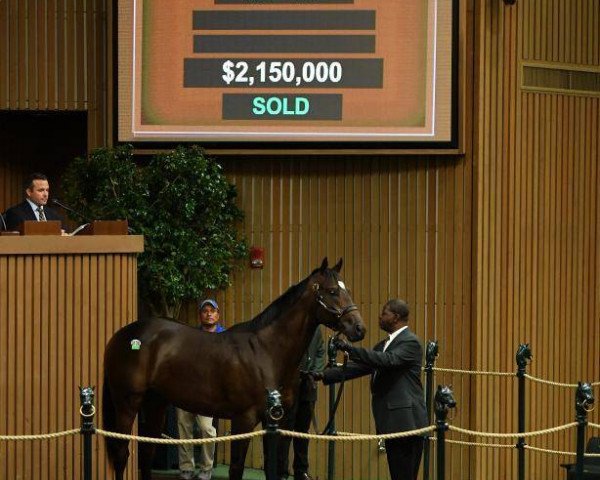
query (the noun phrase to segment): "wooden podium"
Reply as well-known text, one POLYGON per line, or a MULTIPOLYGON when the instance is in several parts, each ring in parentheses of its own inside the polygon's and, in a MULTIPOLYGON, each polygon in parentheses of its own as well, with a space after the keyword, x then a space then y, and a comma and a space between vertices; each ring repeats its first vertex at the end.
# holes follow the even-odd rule
MULTIPOLYGON (((128 235, 128 220, 94 220, 75 231, 74 235, 128 235)), ((61 235, 61 222, 57 220, 47 221, 26 220, 19 225, 18 231, 20 235, 61 235)))
POLYGON ((86 225, 77 235, 128 235, 128 224, 127 220, 117 220, 111 221, 96 220, 86 225))
MULTIPOLYGON (((96 387, 96 406, 102 406, 103 356, 106 343, 116 330, 137 318, 137 254, 143 251, 143 236, 109 235, 64 236, 56 235, 27 235, 23 236, 0 236, 0 383, 0 396, 4 413, 0 417, 0 434, 32 434, 62 431, 80 427, 78 385, 96 387)), ((82 440, 79 434, 46 441, 0 442, 0 479, 41 478, 59 480, 81 477, 82 440)), ((94 469, 96 478, 111 478, 104 452, 104 438, 94 435, 94 469)), ((126 471, 126 479, 133 480, 138 477, 135 466, 137 445, 132 442, 133 453, 126 471)), ((97 408, 95 424, 101 426, 101 408, 97 408)))
POLYGON ((27 220, 22 222, 19 226, 19 231, 20 235, 61 235, 61 222, 57 220, 47 221, 27 220))

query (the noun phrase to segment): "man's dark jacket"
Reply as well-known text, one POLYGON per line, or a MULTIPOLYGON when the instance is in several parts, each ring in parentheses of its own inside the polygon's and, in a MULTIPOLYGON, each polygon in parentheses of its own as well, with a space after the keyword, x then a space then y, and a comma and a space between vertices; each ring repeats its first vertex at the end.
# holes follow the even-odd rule
POLYGON ((299 367, 301 374, 301 383, 299 391, 299 401, 310 401, 315 402, 317 399, 317 387, 312 377, 306 374, 313 373, 319 373, 323 371, 325 364, 325 349, 324 342, 320 328, 317 328, 307 350, 303 356, 299 367))
MULTIPOLYGON (((17 230, 22 222, 26 220, 37 220, 36 214, 27 200, 9 208, 5 214, 5 219, 8 231, 17 230)), ((44 207, 44 212, 47 220, 57 220, 61 221, 62 228, 64 229, 63 218, 54 210, 52 208, 44 207)))
POLYGON ((416 335, 406 328, 395 338, 384 352, 385 340, 378 343, 372 350, 352 346, 349 352, 350 360, 344 370, 342 366, 324 370, 324 384, 340 382, 343 376, 346 380, 370 374, 374 374, 371 380, 372 407, 377 433, 382 434, 419 429, 428 426, 423 390, 421 382, 422 346, 416 335))

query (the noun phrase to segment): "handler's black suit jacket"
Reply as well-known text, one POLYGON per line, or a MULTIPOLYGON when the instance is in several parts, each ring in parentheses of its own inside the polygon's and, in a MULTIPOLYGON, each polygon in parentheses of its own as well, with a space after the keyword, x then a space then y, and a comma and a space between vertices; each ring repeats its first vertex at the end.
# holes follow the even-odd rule
POLYGON ((418 429, 428 425, 423 390, 421 382, 422 346, 416 335, 407 328, 396 337, 384 352, 385 340, 378 343, 372 350, 353 346, 349 352, 350 359, 344 371, 343 367, 328 368, 323 372, 325 384, 340 382, 343 376, 346 380, 370 374, 374 374, 371 380, 372 407, 377 433, 381 434, 418 429))
MULTIPOLYGON (((21 223, 26 220, 37 220, 36 214, 29 203, 25 199, 24 201, 8 209, 5 214, 5 219, 8 230, 17 230, 21 223)), ((54 210, 45 206, 44 211, 47 220, 57 220, 61 221, 62 228, 65 229, 63 218, 54 210)))

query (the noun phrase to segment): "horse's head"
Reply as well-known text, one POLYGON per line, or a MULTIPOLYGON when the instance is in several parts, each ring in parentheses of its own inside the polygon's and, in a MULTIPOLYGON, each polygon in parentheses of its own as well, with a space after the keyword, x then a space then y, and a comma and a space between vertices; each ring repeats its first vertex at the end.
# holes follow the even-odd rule
POLYGON ((89 421, 94 416, 95 412, 94 400, 95 394, 95 387, 83 387, 79 386, 81 407, 80 405, 80 414, 89 421))
POLYGON ((426 350, 426 363, 427 367, 433 367, 433 365, 439 353, 439 349, 438 342, 436 341, 430 341, 427 343, 426 350))
POLYGON ((595 400, 591 384, 587 383, 578 382, 578 386, 576 392, 576 408, 579 413, 591 411, 593 407, 595 400))
POLYGON ((313 291, 318 304, 317 313, 317 321, 336 331, 342 333, 352 342, 364 339, 366 329, 362 318, 350 295, 349 291, 342 280, 340 273, 343 262, 341 258, 333 268, 328 268, 328 262, 326 257, 322 263, 321 267, 314 272, 310 279, 309 286, 313 291))
POLYGON ((515 356, 518 367, 522 368, 524 369, 532 358, 532 353, 529 344, 520 344, 517 351, 515 356))
POLYGON ((436 393, 434 399, 435 405, 436 417, 445 420, 446 417, 450 408, 456 408, 456 401, 454 397, 453 393, 450 387, 445 385, 438 385, 436 393))
POLYGON ((80 393, 80 397, 82 405, 89 405, 94 403, 95 389, 95 387, 83 387, 79 386, 80 393))

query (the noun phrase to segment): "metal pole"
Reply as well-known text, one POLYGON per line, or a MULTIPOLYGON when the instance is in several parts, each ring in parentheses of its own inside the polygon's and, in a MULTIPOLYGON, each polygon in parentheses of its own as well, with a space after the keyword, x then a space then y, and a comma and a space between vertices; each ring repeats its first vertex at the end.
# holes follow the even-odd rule
POLYGON ((591 384, 578 382, 578 386, 576 392, 576 400, 575 404, 576 410, 576 420, 578 423, 577 429, 576 464, 575 476, 576 480, 583 480, 584 478, 583 474, 585 431, 587 424, 587 413, 594 402, 593 390, 592 389, 591 384))
POLYGON ((81 427, 80 431, 83 436, 83 480, 92 480, 92 435, 95 433, 94 420, 95 411, 94 400, 95 393, 94 392, 95 387, 79 387, 80 393, 80 403, 81 427))
MULTIPOLYGON (((426 384, 425 397, 427 413, 428 423, 430 426, 432 423, 432 409, 433 387, 433 369, 435 364, 435 360, 438 355, 438 343, 436 339, 435 341, 428 341, 426 347, 426 363, 425 367, 426 377, 426 384)), ((424 445, 424 480, 429 480, 430 472, 430 445, 429 434, 424 445)))
POLYGON ((445 432, 448 428, 447 423, 443 420, 436 420, 437 432, 437 473, 437 480, 445 480, 445 432))
POLYGON ((584 453, 585 431, 585 427, 587 423, 585 419, 578 416, 577 420, 578 422, 577 430, 576 451, 576 474, 575 476, 576 480, 583 480, 583 469, 584 453))
POLYGON ((436 432, 437 434, 437 480, 445 480, 445 433, 448 429, 448 425, 446 421, 449 409, 456 406, 452 391, 448 386, 439 385, 436 392, 435 399, 436 432))
MULTIPOLYGON (((525 381, 526 367, 531 357, 531 350, 528 344, 520 344, 515 357, 518 368, 517 367, 518 387, 518 433, 525 432, 525 381)), ((518 480, 525 480, 525 437, 519 437, 516 446, 518 453, 518 480)))
MULTIPOLYGON (((328 390, 329 398, 328 396, 329 406, 329 428, 326 434, 331 435, 336 435, 335 422, 335 409, 336 389, 335 384, 330 384, 328 390)), ((328 472, 327 476, 328 480, 334 480, 335 472, 335 441, 328 441, 328 472)), ((333 341, 334 337, 330 337, 328 343, 328 359, 327 368, 333 368, 336 364, 337 349, 335 346, 333 341)))
POLYGON ((281 401, 281 394, 276 390, 269 390, 267 394, 267 401, 266 416, 267 420, 265 440, 266 444, 266 461, 265 472, 266 480, 277 480, 277 450, 279 437, 278 426, 278 422, 283 418, 284 412, 281 401))

